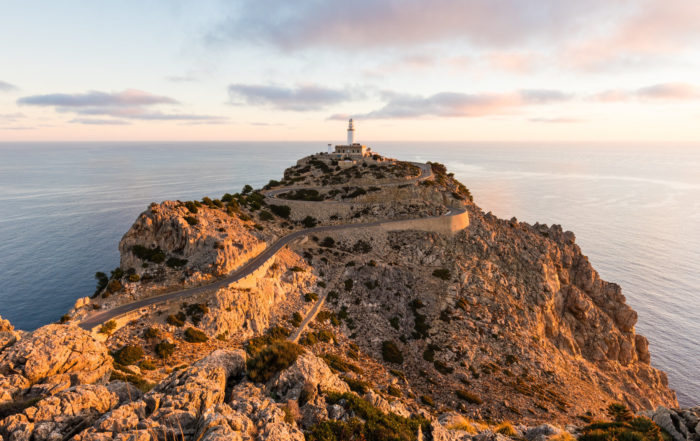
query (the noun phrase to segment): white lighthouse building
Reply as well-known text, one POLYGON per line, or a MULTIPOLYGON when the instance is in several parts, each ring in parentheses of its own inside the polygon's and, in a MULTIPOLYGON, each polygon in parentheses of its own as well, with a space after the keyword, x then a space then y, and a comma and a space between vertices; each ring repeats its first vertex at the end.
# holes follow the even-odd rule
POLYGON ((347 131, 347 145, 353 145, 354 143, 354 129, 353 120, 352 117, 349 121, 349 123, 347 131))
POLYGON ((350 119, 348 124, 347 135, 347 145, 336 145, 334 154, 338 159, 347 158, 356 159, 371 155, 371 149, 364 145, 355 142, 355 131, 353 119, 350 119))

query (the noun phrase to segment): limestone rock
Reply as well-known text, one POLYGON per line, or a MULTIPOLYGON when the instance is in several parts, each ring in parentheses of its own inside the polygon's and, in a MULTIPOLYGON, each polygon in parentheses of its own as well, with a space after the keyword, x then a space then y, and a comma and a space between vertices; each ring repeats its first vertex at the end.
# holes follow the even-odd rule
POLYGON ((543 441, 547 440, 550 436, 556 435, 562 432, 562 430, 552 425, 548 424, 543 424, 538 426, 527 429, 524 433, 524 437, 529 441, 543 441))
POLYGON ((112 360, 105 346, 86 331, 74 326, 53 324, 39 328, 0 353, 0 397, 15 396, 19 393, 31 392, 32 396, 40 396, 54 394, 73 386, 103 381, 112 369, 112 360))
POLYGON ((271 379, 268 385, 268 390, 284 401, 291 399, 297 400, 304 385, 308 383, 315 389, 319 390, 339 392, 346 392, 350 390, 347 384, 331 371, 324 361, 307 351, 296 359, 295 363, 275 377, 271 379))

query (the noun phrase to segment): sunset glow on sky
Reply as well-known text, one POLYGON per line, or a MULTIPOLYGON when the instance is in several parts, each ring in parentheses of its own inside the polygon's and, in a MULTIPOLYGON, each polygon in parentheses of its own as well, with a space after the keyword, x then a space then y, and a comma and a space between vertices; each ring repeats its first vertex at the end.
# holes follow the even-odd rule
POLYGON ((342 142, 347 117, 358 120, 358 140, 653 141, 700 141, 700 1, 692 0, 356 0, 351 2, 306 0, 168 1, 0 1, 0 141, 145 140, 308 140, 342 142))

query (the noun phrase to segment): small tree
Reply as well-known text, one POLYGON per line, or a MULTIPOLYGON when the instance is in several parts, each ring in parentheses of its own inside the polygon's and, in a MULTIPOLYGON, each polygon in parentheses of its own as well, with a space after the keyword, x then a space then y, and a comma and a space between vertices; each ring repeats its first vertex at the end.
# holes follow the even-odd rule
POLYGON ((114 330, 116 329, 117 325, 117 323, 113 320, 109 320, 109 321, 103 324, 99 330, 99 333, 110 335, 111 335, 114 330))

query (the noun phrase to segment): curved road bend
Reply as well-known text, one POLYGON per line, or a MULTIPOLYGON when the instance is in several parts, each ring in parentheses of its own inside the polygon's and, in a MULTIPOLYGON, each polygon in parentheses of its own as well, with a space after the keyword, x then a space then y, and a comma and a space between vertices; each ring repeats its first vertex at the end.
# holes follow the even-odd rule
MULTIPOLYGON (((242 279, 251 274, 283 247, 296 239, 312 234, 347 229, 378 226, 395 222, 403 222, 407 220, 436 218, 444 216, 455 216, 466 212, 465 207, 451 207, 446 214, 419 218, 397 219, 358 223, 315 227, 297 231, 282 237, 274 242, 262 252, 228 275, 211 283, 157 296, 147 298, 119 306, 115 308, 89 316, 78 324, 81 328, 88 330, 107 321, 132 311, 162 302, 183 298, 219 289, 242 279)), ((425 164, 420 164, 423 174, 417 180, 425 179, 432 175, 429 166, 425 169, 425 164)))

